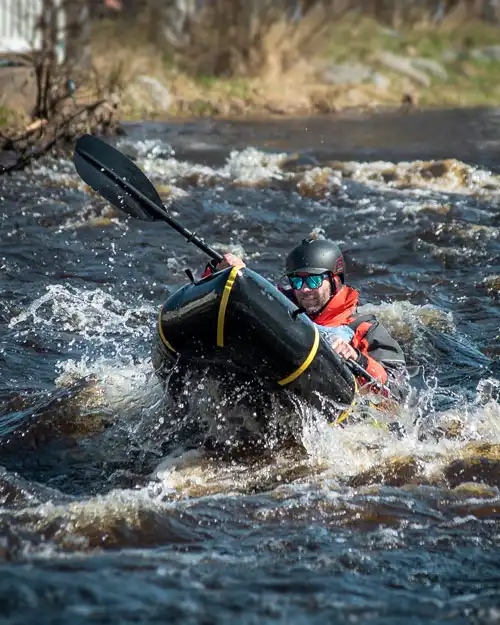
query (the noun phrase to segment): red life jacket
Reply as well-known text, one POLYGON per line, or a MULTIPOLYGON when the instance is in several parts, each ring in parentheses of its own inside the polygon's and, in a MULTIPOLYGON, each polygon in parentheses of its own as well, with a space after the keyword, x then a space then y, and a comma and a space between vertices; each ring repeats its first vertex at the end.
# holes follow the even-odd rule
MULTIPOLYGON (((364 369, 372 376, 385 385, 388 377, 385 367, 379 362, 370 356, 368 352, 372 342, 366 335, 371 328, 376 324, 376 319, 370 315, 360 315, 356 313, 359 295, 358 291, 348 286, 343 286, 330 300, 322 311, 316 316, 310 316, 316 324, 329 327, 337 327, 345 324, 354 331, 354 336, 349 343, 367 359, 361 363, 364 369)), ((359 383, 363 384, 368 381, 360 378, 359 383)))

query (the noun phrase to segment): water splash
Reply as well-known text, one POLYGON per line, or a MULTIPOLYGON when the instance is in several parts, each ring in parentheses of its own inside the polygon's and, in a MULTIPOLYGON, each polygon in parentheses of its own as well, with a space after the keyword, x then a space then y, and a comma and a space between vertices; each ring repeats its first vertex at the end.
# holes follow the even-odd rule
POLYGON ((37 298, 23 311, 9 320, 9 328, 28 326, 51 328, 78 333, 86 339, 103 343, 115 341, 117 334, 125 340, 130 337, 149 337, 151 332, 151 322, 157 310, 151 304, 144 302, 135 308, 99 288, 86 290, 77 287, 54 284, 46 287, 46 293, 37 298))

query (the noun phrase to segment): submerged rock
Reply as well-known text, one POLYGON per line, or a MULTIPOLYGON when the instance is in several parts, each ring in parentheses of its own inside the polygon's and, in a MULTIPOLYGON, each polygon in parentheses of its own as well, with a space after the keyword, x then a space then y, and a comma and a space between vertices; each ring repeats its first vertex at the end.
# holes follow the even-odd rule
POLYGON ((444 475, 448 483, 452 488, 465 482, 479 482, 493 486, 500 487, 500 460, 479 456, 475 456, 465 459, 458 459, 450 463, 444 470, 444 475))
POLYGON ((500 274, 496 275, 493 275, 483 278, 482 282, 486 287, 489 293, 498 297, 500 293, 500 274))
POLYGON ((298 172, 307 170, 320 165, 319 161, 312 155, 297 153, 289 155, 281 164, 282 171, 291 172, 298 172))
POLYGON ((303 197, 323 199, 339 192, 342 186, 342 177, 339 173, 328 168, 319 168, 318 167, 306 171, 302 177, 297 183, 297 191, 303 197))
POLYGON ((397 486, 401 486, 412 481, 422 472, 423 466, 422 462, 414 457, 409 456, 407 457, 395 457, 388 460, 382 464, 371 468, 353 477, 349 482, 349 486, 354 487, 358 487, 376 483, 382 483, 386 485, 397 486))

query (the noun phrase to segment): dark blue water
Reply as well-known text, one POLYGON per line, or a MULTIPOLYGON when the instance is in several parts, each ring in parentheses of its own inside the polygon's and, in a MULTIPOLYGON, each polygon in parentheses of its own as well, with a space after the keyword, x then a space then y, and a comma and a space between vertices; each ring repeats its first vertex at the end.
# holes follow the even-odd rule
MULTIPOLYGON (((68 159, 38 162, 31 171, 0 179, 0 281, 2 292, 0 303, 0 623, 177 623, 496 623, 500 617, 499 515, 500 511, 500 309, 500 182, 497 157, 500 134, 497 111, 448 111, 411 115, 258 122, 191 122, 184 124, 133 124, 117 145, 147 172, 178 219, 220 250, 232 248, 267 278, 280 279, 287 250, 311 231, 335 239, 347 250, 348 282, 360 290, 367 310, 373 310, 401 342, 415 372, 412 395, 398 416, 407 431, 402 439, 366 421, 341 430, 329 428, 320 414, 300 405, 280 416, 295 423, 297 444, 283 445, 275 439, 257 453, 223 457, 183 448, 169 419, 168 398, 151 371, 150 348, 159 304, 168 292, 186 282, 186 267, 199 274, 207 259, 163 223, 131 221, 84 188, 68 159)), ((194 391, 189 404, 193 418, 208 419, 206 396, 194 391)))

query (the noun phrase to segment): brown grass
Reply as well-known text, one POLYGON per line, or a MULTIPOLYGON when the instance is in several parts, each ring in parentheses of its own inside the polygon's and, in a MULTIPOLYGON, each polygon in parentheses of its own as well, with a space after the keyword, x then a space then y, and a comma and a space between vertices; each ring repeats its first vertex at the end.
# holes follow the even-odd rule
MULTIPOLYGON (((314 77, 314 66, 310 61, 327 48, 334 11, 319 3, 312 3, 299 22, 284 11, 285 0, 266 0, 256 11, 256 3, 251 0, 214 0, 190 24, 177 46, 158 43, 158 36, 153 36, 147 14, 142 16, 141 25, 124 21, 105 21, 96 24, 93 42, 94 74, 106 78, 122 96, 123 114, 130 118, 162 116, 146 93, 137 84, 137 79, 142 75, 155 77, 173 95, 169 114, 196 115, 288 114, 308 112, 328 112, 337 108, 339 88, 318 84, 314 77), (111 40, 113 55, 109 54, 111 40), (306 84, 306 90, 298 89, 306 84)), ((349 105, 369 104, 372 96, 363 94, 361 99, 349 96, 345 102, 349 105)))
POLYGON ((107 90, 119 93, 121 97, 123 117, 129 119, 158 119, 169 115, 188 116, 258 116, 327 113, 344 107, 371 106, 376 102, 390 102, 383 94, 377 98, 372 84, 353 87, 323 85, 314 78, 312 64, 296 55, 292 64, 286 51, 292 43, 284 41, 281 51, 276 51, 286 29, 278 23, 268 30, 266 41, 276 43, 261 47, 262 53, 247 65, 247 77, 217 77, 209 74, 189 72, 180 67, 167 56, 159 54, 156 45, 147 40, 145 35, 131 30, 124 24, 119 30, 119 38, 113 24, 100 24, 93 42, 94 73, 102 83, 107 84, 107 90), (141 75, 153 77, 168 89, 172 98, 172 103, 168 111, 158 109, 138 79, 141 75), (110 41, 113 41, 113 54, 109 56, 110 41))
POLYGON ((176 50, 181 67, 194 74, 198 73, 228 78, 237 76, 256 77, 273 80, 294 68, 300 60, 317 53, 325 44, 332 12, 321 3, 316 3, 306 10, 302 18, 297 20, 285 10, 285 0, 268 0, 258 5, 250 0, 216 0, 206 5, 205 9, 191 22, 186 42, 176 50))

